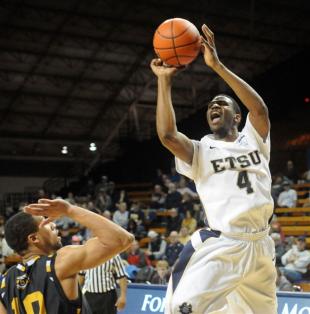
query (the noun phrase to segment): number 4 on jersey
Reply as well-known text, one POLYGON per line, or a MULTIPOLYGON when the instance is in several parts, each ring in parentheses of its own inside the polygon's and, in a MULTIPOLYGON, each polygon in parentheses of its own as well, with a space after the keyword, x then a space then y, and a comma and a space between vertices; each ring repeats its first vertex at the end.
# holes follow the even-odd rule
POLYGON ((246 188, 247 194, 250 194, 254 192, 253 187, 252 189, 251 183, 249 179, 247 171, 240 171, 238 177, 237 184, 240 189, 246 188))

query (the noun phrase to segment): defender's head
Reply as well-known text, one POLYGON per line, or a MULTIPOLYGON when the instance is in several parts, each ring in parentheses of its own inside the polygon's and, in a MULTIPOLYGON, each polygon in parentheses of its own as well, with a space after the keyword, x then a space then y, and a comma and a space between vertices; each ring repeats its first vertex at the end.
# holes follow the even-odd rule
POLYGON ((40 224, 44 218, 39 216, 36 217, 24 212, 19 212, 8 220, 5 225, 5 238, 9 246, 16 252, 22 256, 28 252, 34 250, 38 253, 41 253, 47 255, 53 253, 61 247, 61 239, 58 235, 58 231, 55 224, 51 222, 42 226, 40 224))
POLYGON ((239 106, 237 102, 233 98, 229 96, 224 94, 220 94, 215 97, 209 102, 206 114, 208 123, 212 132, 218 134, 222 137, 226 136, 230 130, 234 128, 238 128, 241 121, 241 111, 239 106))

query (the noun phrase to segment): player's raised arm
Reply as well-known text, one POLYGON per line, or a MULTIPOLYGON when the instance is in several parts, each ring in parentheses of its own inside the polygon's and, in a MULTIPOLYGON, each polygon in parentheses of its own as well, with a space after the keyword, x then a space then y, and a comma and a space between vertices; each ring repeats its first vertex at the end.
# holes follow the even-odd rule
POLYGON ((204 58, 207 65, 213 69, 231 88, 246 107, 249 111, 249 117, 252 124, 263 139, 266 139, 269 131, 270 126, 268 114, 268 109, 263 100, 253 88, 243 80, 231 71, 221 63, 217 55, 213 32, 205 25, 203 25, 202 30, 205 37, 202 37, 204 54, 204 58))
POLYGON ((134 238, 132 234, 128 233, 127 231, 111 221, 101 216, 90 211, 70 204, 63 200, 51 200, 45 199, 39 201, 39 204, 32 204, 25 207, 25 211, 33 215, 47 216, 49 218, 43 224, 47 223, 51 220, 62 216, 66 216, 91 230, 94 237, 86 242, 84 245, 74 246, 66 246, 58 250, 55 262, 55 268, 57 277, 61 280, 71 277, 76 274, 81 270, 95 267, 105 262, 117 254, 127 249, 130 245, 134 238))
POLYGON ((173 75, 180 69, 173 67, 168 67, 163 65, 161 59, 154 59, 151 63, 151 68, 158 79, 158 89, 157 102, 156 121, 157 133, 162 144, 168 149, 177 157, 189 164, 192 164, 194 149, 193 145, 189 138, 177 130, 175 114, 172 104, 171 94, 172 80, 173 75))

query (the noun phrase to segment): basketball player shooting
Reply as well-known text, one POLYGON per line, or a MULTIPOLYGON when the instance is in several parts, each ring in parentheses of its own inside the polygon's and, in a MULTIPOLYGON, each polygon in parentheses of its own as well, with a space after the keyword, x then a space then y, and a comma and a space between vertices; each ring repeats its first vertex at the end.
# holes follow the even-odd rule
POLYGON ((171 96, 172 78, 181 69, 164 66, 160 59, 152 60, 151 67, 158 80, 158 91, 156 121, 158 135, 163 145, 175 155, 178 172, 194 180, 207 217, 208 227, 195 232, 182 252, 170 278, 166 296, 165 314, 188 313, 227 313, 234 314, 265 313, 272 314, 277 312, 276 293, 276 273, 273 261, 274 255, 274 243, 268 234, 269 220, 273 212, 273 201, 270 193, 271 177, 269 169, 270 149, 270 126, 267 107, 262 99, 253 88, 231 71, 219 60, 212 31, 206 25, 202 25, 202 49, 205 63, 226 82, 249 111, 244 127, 240 133, 238 127, 241 121, 241 111, 236 101, 227 95, 221 94, 214 97, 207 106, 206 117, 212 133, 203 137, 200 141, 192 140, 178 131, 171 96))

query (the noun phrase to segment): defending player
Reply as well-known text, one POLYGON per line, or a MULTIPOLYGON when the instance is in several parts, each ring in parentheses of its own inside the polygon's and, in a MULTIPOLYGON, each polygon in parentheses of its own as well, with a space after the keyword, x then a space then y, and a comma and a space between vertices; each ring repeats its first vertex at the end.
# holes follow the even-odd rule
POLYGON ((87 314, 91 312, 79 289, 77 275, 80 270, 96 267, 127 248, 133 240, 133 236, 125 230, 103 217, 92 212, 70 204, 63 200, 53 200, 41 199, 38 204, 32 204, 25 207, 25 212, 20 212, 9 219, 5 226, 5 237, 10 247, 22 256, 24 262, 10 268, 2 280, 0 292, 0 314, 8 313, 13 314, 45 313, 58 314, 87 314), (83 245, 61 247, 60 238, 52 220, 62 216, 66 216, 90 229, 95 236, 83 245), (44 220, 43 216, 48 217, 44 220))
POLYGON ((204 59, 207 65, 215 71, 231 88, 249 111, 243 131, 238 132, 238 127, 241 121, 241 113, 238 105, 230 96, 218 95, 208 104, 206 118, 213 134, 204 136, 200 141, 191 140, 177 130, 171 96, 172 77, 179 69, 163 66, 159 59, 152 60, 151 67, 158 79, 157 122, 157 131, 162 144, 175 155, 177 170, 182 174, 194 180, 202 203, 206 211, 209 227, 195 232, 181 254, 170 279, 166 297, 166 314, 187 313, 224 313, 237 314, 262 313, 275 314, 277 310, 276 297, 276 271, 273 263, 274 253, 274 244, 268 233, 269 220, 273 211, 273 201, 270 193, 271 179, 269 168, 270 147, 268 110, 262 98, 245 82, 221 63, 217 55, 213 32, 204 24, 202 28, 204 36, 202 40, 204 59))

